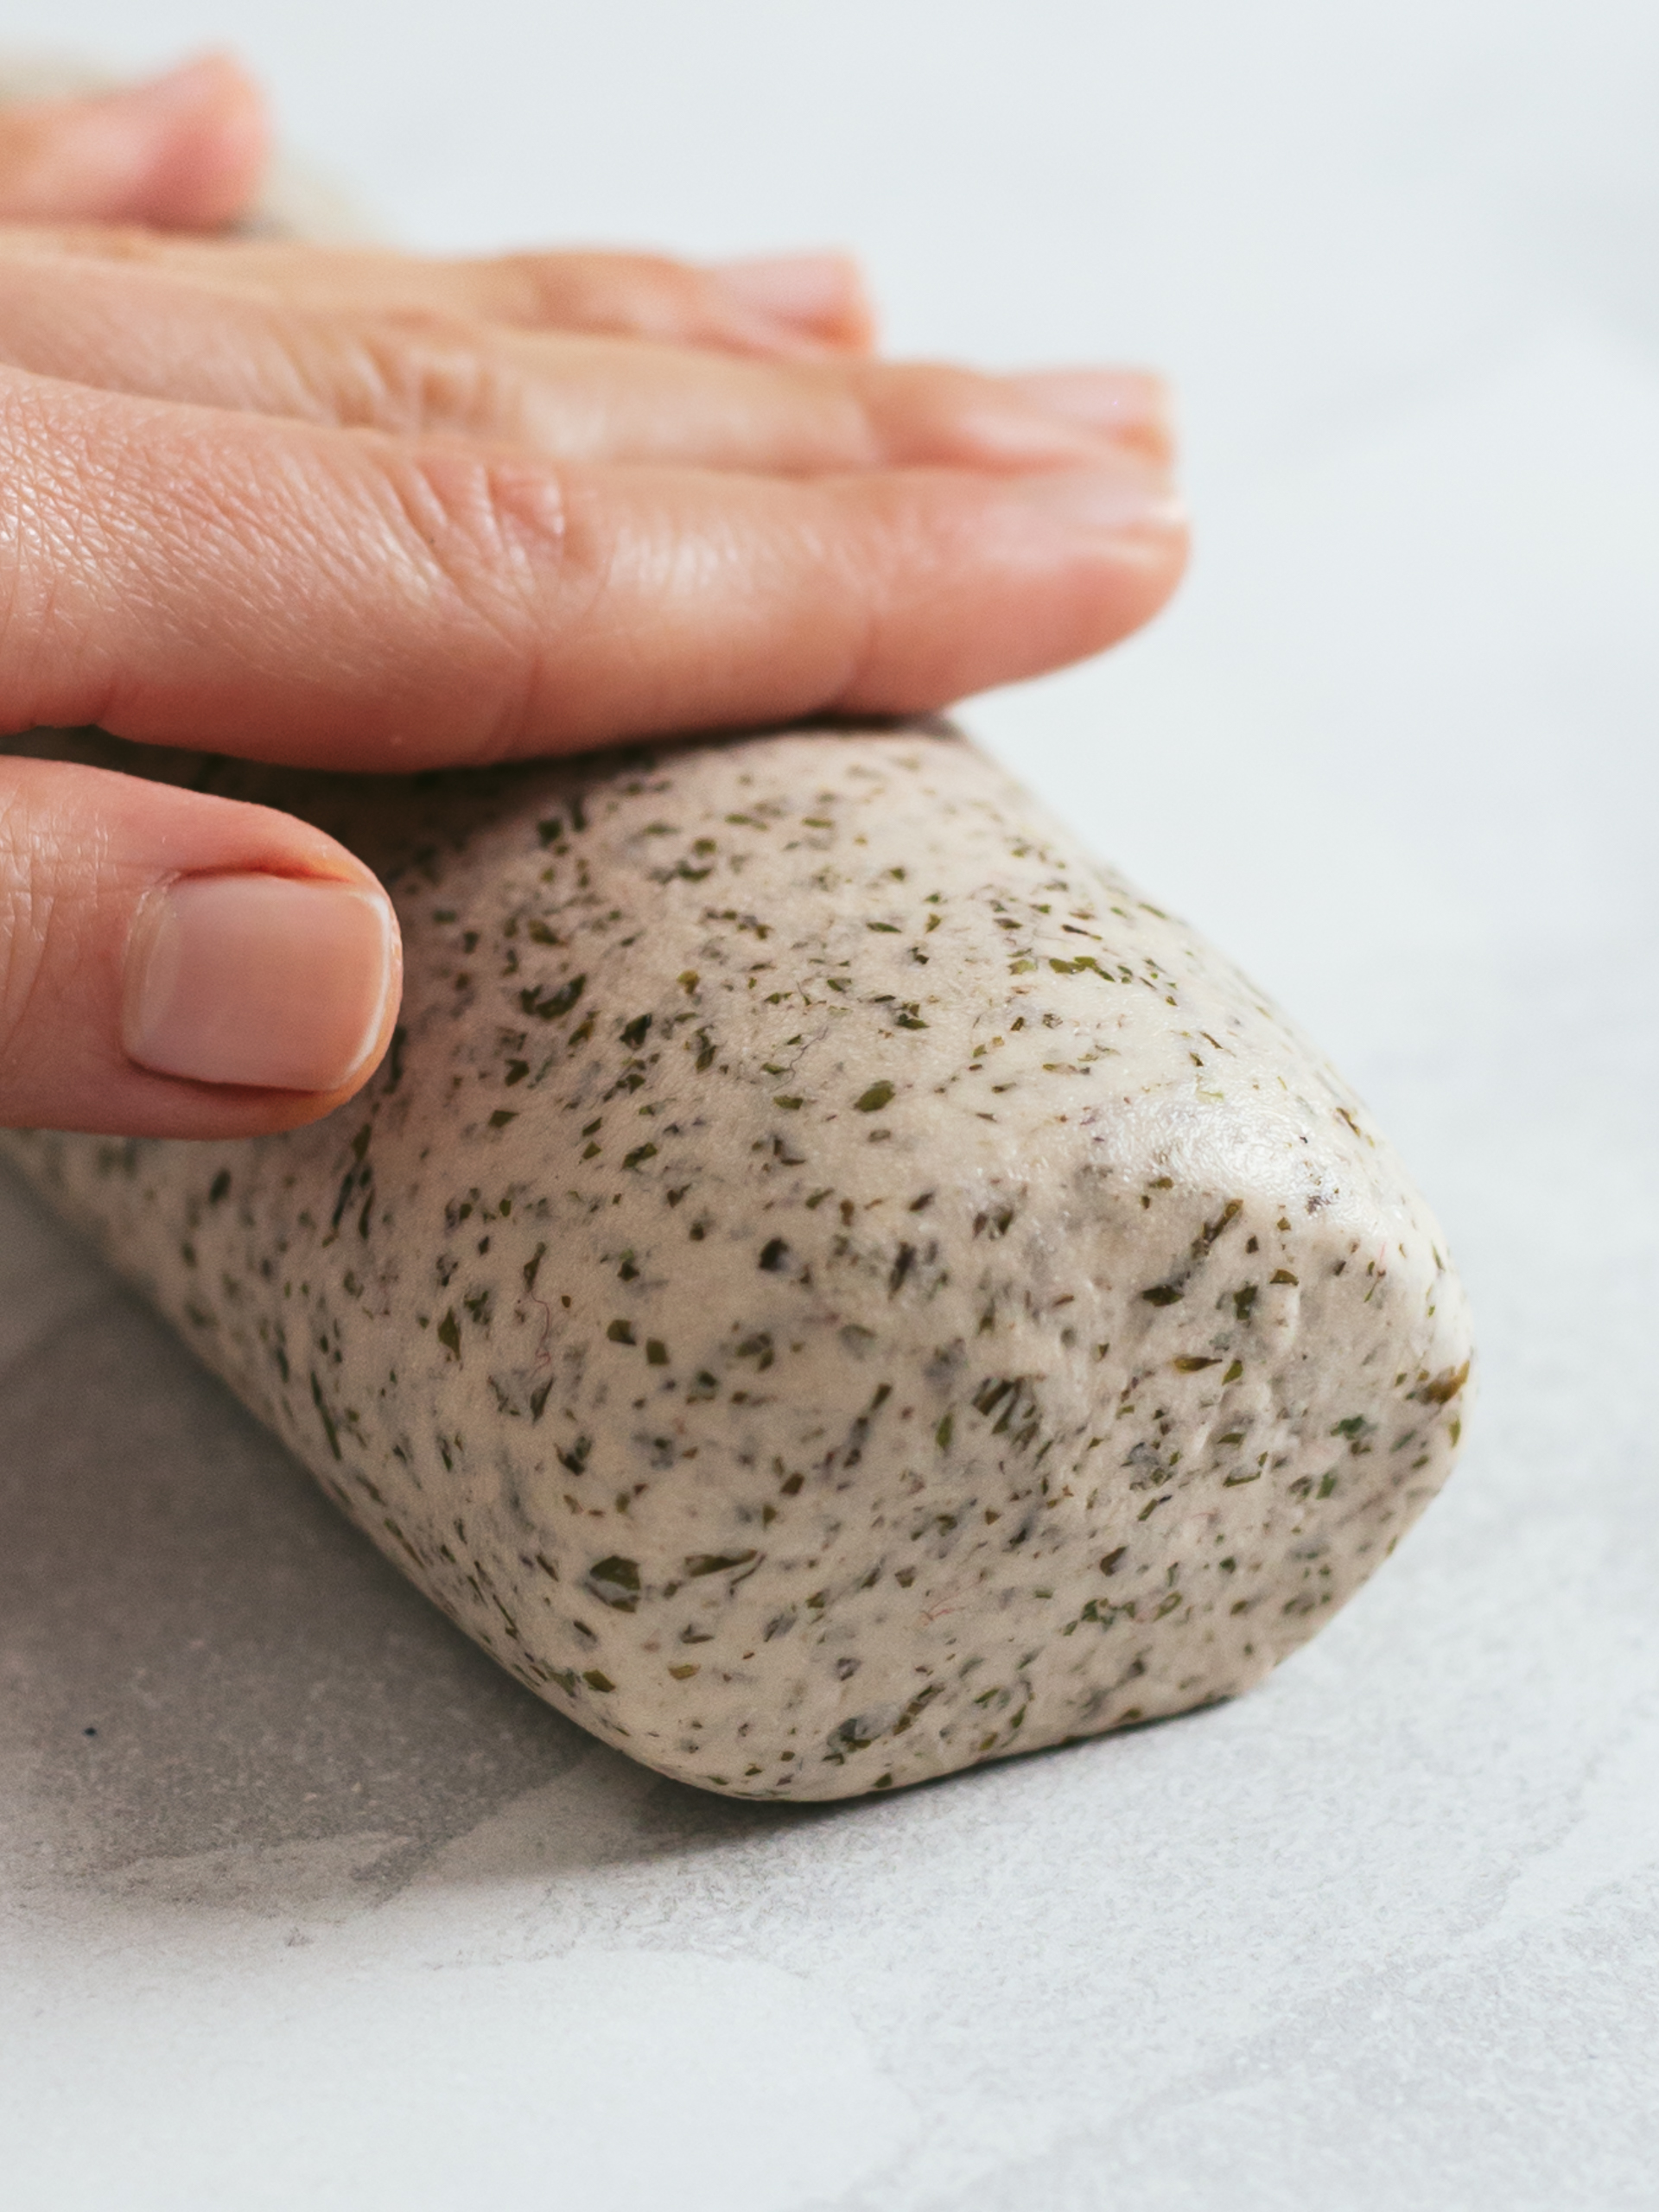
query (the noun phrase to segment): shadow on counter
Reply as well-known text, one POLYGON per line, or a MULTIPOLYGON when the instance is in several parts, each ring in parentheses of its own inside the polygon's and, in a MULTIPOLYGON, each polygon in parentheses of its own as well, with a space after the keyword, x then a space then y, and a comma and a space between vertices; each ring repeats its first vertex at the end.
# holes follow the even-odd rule
MULTIPOLYGON (((249 1850, 279 1876, 285 1847, 337 1842, 334 1861, 371 1893, 391 1894, 449 1845, 521 1798, 583 1768, 581 1794, 616 1797, 604 1857, 649 1855, 788 1823, 800 1814, 737 1804, 639 1773, 522 1688, 458 1632, 335 1512, 276 1441, 3 1169, 0 1173, 0 1789, 7 1802, 0 1851, 21 1875, 107 1883, 137 1866, 249 1850)), ((302 1887, 315 1854, 298 1850, 294 1863, 302 1887)))

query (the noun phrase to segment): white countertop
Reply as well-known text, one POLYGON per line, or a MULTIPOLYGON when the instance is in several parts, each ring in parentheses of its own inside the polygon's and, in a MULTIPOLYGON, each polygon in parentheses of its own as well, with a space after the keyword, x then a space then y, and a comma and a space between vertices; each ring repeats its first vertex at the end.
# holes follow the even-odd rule
POLYGON ((1659 1283, 1659 16, 1649 5, 1433 5, 1127 8, 1116 0, 867 0, 436 7, 58 0, 38 35, 122 62, 232 37, 272 75, 294 142, 356 183, 395 235, 461 246, 509 237, 647 238, 705 252, 844 238, 868 249, 900 346, 1003 361, 1113 353, 1170 361, 1185 391, 1202 550, 1182 605, 1147 638, 1084 672, 980 702, 967 720, 1107 852, 1244 962, 1356 1078, 1440 1212, 1475 1300, 1485 1372, 1469 1452, 1446 1495, 1352 1608, 1261 1690, 1233 1706, 864 1804, 765 1809, 707 1798, 638 1770, 533 1701, 408 1589, 178 1345, 10 1184, 0 1188, 0 2184, 9 2212, 1484 2212, 1646 2208, 1659 2183, 1659 1453, 1653 1412, 1659 1283))

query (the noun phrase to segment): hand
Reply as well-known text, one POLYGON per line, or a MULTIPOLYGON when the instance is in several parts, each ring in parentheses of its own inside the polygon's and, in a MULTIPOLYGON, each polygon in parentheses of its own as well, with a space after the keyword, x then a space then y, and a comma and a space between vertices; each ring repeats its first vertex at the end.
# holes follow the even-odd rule
MULTIPOLYGON (((256 96, 228 64, 212 61, 151 92, 0 115, 0 454, 13 521, 0 544, 0 716, 10 729, 95 723, 122 735, 315 766, 402 771, 556 753, 651 733, 783 722, 821 711, 910 713, 1091 654, 1147 620, 1173 590, 1185 556, 1160 386, 1144 375, 1070 371, 1007 378, 874 361, 856 272, 836 256, 698 269, 647 257, 575 253, 456 263, 200 236, 246 203, 264 142, 256 96)), ((0 759, 0 1122, 180 1135, 246 1135, 311 1120, 351 1096, 385 1052, 397 1008, 397 938, 388 900, 365 868, 329 839, 276 812, 55 762, 0 759)))

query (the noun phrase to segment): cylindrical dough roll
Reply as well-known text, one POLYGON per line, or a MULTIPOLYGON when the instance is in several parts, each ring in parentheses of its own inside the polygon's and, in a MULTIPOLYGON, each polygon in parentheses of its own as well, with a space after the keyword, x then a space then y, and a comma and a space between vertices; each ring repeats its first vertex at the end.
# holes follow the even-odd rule
POLYGON ((215 1145, 35 1135, 10 1148, 393 1560, 520 1681, 599 1735, 673 1777, 737 1796, 823 1799, 889 1786, 1218 1700, 1247 1688, 1314 1631, 1377 1565, 1445 1478, 1456 1447, 1470 1353, 1465 1306, 1434 1223, 1359 1103, 1256 989, 1184 925, 1088 858, 995 765, 947 729, 792 732, 403 784, 169 760, 99 740, 97 758, 299 811, 343 837, 388 883, 405 930, 408 992, 394 1050, 365 1094, 322 1123, 276 1138, 215 1145))

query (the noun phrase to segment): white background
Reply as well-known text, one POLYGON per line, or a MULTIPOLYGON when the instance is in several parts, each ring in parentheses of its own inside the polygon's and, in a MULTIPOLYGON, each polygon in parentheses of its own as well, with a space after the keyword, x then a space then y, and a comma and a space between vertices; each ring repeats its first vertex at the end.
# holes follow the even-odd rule
POLYGON ((357 2212, 1531 2212, 1649 2206, 1659 2167, 1659 1450, 1656 1446, 1656 734, 1659 690, 1659 10, 1643 5, 1178 0, 62 0, 8 10, 3 36, 132 67, 230 41, 264 72, 290 146, 344 179, 391 236, 455 250, 562 237, 725 253, 845 241, 868 257, 896 348, 1001 364, 1120 358, 1164 363, 1181 386, 1200 551, 1183 601, 1148 636, 1089 670, 977 703, 968 720, 1096 842, 1246 963, 1357 1078, 1441 1213, 1478 1305, 1484 1393, 1463 1469, 1397 1560, 1311 1649, 1239 1705, 880 1802, 801 1814, 726 1806, 642 1774, 531 1702, 397 1580, 180 1351, 8 1185, 0 1199, 0 2191, 17 2212, 343 2208, 357 2212))

